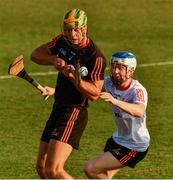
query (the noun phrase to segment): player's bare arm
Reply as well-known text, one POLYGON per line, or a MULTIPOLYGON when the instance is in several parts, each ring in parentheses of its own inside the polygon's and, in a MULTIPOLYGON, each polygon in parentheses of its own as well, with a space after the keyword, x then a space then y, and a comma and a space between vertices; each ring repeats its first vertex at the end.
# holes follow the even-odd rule
POLYGON ((140 103, 130 103, 119 100, 113 97, 110 93, 106 92, 101 92, 100 94, 100 98, 111 104, 119 107, 130 114, 134 116, 139 117, 143 116, 145 111, 145 107, 144 104, 140 103))
POLYGON ((63 68, 65 64, 65 61, 57 56, 52 54, 48 47, 48 43, 46 44, 44 44, 34 50, 31 55, 31 60, 37 63, 37 64, 46 65, 51 65, 55 66, 55 68, 59 71, 61 71, 63 68))
POLYGON ((77 89, 86 97, 90 99, 92 101, 93 101, 99 98, 102 87, 104 82, 103 80, 97 81, 86 81, 81 79, 80 84, 78 85, 76 85, 75 81, 72 80, 77 89))

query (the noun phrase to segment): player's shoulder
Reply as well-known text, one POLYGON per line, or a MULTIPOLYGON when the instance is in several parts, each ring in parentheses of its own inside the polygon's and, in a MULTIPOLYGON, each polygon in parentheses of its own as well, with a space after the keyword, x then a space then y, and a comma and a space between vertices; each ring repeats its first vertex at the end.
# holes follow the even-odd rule
POLYGON ((63 34, 59 34, 53 38, 52 39, 48 44, 48 47, 51 48, 55 46, 58 42, 63 43, 61 42, 65 42, 65 40, 63 34))
POLYGON ((141 83, 137 80, 133 79, 132 87, 136 90, 139 89, 143 90, 144 92, 148 92, 147 91, 143 84, 141 83))
POLYGON ((88 49, 93 52, 93 55, 98 56, 103 58, 101 59, 103 59, 107 60, 106 59, 104 55, 100 49, 96 44, 91 38, 87 38, 89 39, 88 49))
POLYGON ((62 33, 57 35, 51 40, 55 41, 60 40, 64 40, 64 37, 62 33))

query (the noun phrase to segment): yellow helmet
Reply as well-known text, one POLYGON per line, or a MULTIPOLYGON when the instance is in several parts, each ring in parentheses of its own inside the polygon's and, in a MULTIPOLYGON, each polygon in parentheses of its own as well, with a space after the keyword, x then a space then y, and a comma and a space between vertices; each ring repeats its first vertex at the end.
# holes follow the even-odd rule
POLYGON ((73 28, 79 27, 83 27, 83 26, 87 25, 87 18, 86 14, 83 10, 77 9, 73 9, 68 11, 67 12, 64 17, 64 21, 63 23, 64 27, 67 26, 69 26, 73 28))

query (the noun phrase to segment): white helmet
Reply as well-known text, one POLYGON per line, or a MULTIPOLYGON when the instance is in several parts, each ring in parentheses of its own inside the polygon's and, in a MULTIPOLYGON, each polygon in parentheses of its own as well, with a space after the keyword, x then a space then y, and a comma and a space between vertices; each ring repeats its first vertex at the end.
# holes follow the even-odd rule
POLYGON ((113 64, 117 62, 118 63, 120 63, 126 66, 128 67, 126 68, 133 68, 135 71, 137 64, 137 63, 135 55, 130 52, 126 51, 119 51, 121 52, 114 53, 111 58, 111 64, 113 64))
POLYGON ((118 80, 115 76, 115 73, 114 68, 116 63, 124 65, 128 68, 127 69, 126 79, 128 79, 133 75, 135 68, 136 70, 137 63, 135 55, 130 52, 126 51, 119 51, 121 52, 114 53, 111 58, 111 62, 110 75, 112 81, 115 86, 118 85, 120 85, 126 80, 121 78, 121 76, 118 80))

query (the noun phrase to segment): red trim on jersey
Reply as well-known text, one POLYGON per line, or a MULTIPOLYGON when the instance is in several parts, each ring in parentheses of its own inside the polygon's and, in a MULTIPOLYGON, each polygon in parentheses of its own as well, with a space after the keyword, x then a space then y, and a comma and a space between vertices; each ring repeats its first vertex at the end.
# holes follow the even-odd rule
POLYGON ((131 85, 132 83, 132 78, 131 81, 128 85, 129 86, 124 87, 122 86, 116 86, 116 89, 123 91, 128 89, 131 85))
POLYGON ((129 160, 134 157, 135 157, 135 156, 137 152, 135 150, 131 150, 129 153, 122 158, 120 159, 120 163, 123 164, 124 164, 129 160))
POLYGON ((143 89, 136 89, 137 95, 137 101, 144 102, 144 94, 142 90, 143 89))
POLYGON ((59 38, 62 37, 62 34, 61 34, 57 36, 53 39, 52 40, 48 45, 48 47, 49 49, 55 46, 56 43, 59 38))
POLYGON ((103 64, 102 57, 97 57, 96 60, 96 62, 92 72, 91 73, 91 80, 94 81, 100 80, 100 75, 102 70, 103 64))
MULTIPOLYGON (((77 50, 81 49, 85 47, 90 43, 90 39, 88 38, 87 38, 85 43, 84 43, 80 46, 78 47, 72 47, 77 50)), ((73 44, 71 45, 73 46, 73 44)))
POLYGON ((62 136, 60 140, 61 141, 66 143, 67 142, 73 128, 75 122, 77 118, 80 111, 79 109, 75 108, 74 109, 67 123, 66 127, 62 136))

